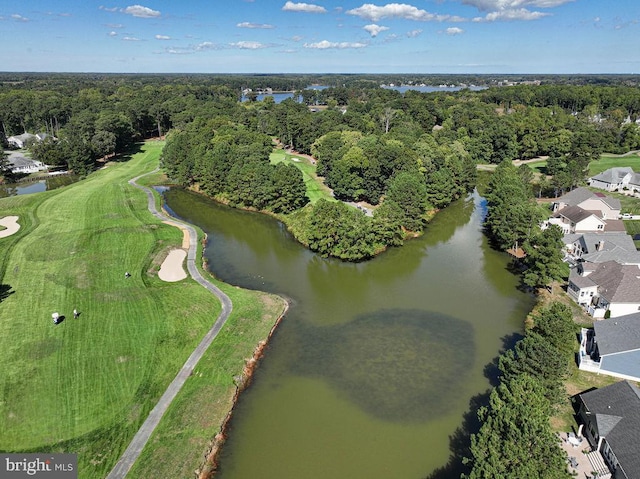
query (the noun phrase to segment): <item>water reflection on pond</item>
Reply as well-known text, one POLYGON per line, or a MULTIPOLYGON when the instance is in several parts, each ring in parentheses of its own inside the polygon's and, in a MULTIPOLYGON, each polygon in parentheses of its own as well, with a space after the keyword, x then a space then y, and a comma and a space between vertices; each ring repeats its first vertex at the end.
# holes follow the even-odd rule
POLYGON ((0 184, 0 197, 6 197, 27 194, 37 193, 55 189, 64 186, 71 184, 78 180, 77 176, 73 175, 61 175, 59 176, 52 176, 48 178, 30 182, 25 182, 5 184, 0 184))

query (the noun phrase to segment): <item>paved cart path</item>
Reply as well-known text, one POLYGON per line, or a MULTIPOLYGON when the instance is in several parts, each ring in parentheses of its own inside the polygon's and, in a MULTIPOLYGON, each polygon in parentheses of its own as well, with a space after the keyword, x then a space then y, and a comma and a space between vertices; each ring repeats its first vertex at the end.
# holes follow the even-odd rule
POLYGON ((137 184, 136 181, 145 174, 129 180, 130 184, 144 191, 148 199, 148 209, 156 217, 167 223, 188 231, 189 235, 189 245, 187 257, 187 269, 192 278, 211 292, 220 300, 222 307, 221 311, 214 324, 194 350, 140 428, 125 451, 107 477, 107 479, 124 479, 139 456, 162 417, 192 372, 196 365, 224 325, 232 310, 232 303, 228 296, 217 287, 202 276, 195 264, 197 252, 197 234, 195 228, 188 224, 169 217, 157 209, 154 195, 151 189, 137 184))

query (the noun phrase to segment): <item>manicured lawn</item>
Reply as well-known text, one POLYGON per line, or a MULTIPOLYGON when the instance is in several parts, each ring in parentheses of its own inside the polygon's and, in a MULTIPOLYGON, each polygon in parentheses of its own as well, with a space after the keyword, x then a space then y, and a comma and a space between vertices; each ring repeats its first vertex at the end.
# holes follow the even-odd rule
POLYGON ((270 156, 270 160, 272 164, 282 163, 293 165, 301 170, 307 190, 307 194, 312 204, 322 198, 332 201, 336 201, 331 194, 330 190, 318 177, 316 173, 316 167, 307 158, 289 154, 280 149, 276 149, 270 156))
POLYGON ((598 161, 594 161, 589 164, 589 176, 595 175, 613 167, 623 167, 627 166, 632 168, 635 171, 640 171, 640 157, 636 154, 631 154, 624 156, 607 154, 603 154, 598 161))
POLYGON ((537 173, 546 175, 547 173, 546 172, 547 160, 540 160, 538 161, 532 162, 526 164, 533 170, 537 173))
MULTIPOLYGON (((19 215, 20 232, 0 240, 0 392, 0 451, 78 452, 80 478, 104 478, 162 393, 218 315, 220 307, 216 298, 190 279, 175 283, 164 283, 154 274, 158 255, 181 242, 182 234, 178 229, 163 224, 148 214, 145 194, 127 184, 127 180, 156 167, 163 143, 148 143, 127 162, 116 163, 75 184, 49 192, 0 199, 1 215, 19 215), (54 311, 66 317, 60 325, 54 325, 50 317, 54 311), (78 319, 73 318, 74 307, 82 313, 78 319), (127 270, 133 276, 124 278, 127 270)), ((228 331, 216 357, 202 362, 208 377, 233 388, 231 378, 242 370, 243 362, 230 354, 223 370, 215 368, 229 349, 241 358, 249 356, 266 327, 261 324, 275 319, 258 306, 252 310, 240 307, 229 322, 244 321, 248 330, 255 323, 260 327, 243 342, 234 343, 228 331), (254 323, 246 318, 259 318, 254 323)), ((199 466, 180 457, 184 450, 165 450, 164 460, 183 462, 189 472, 199 466)), ((239 302, 262 304, 259 294, 237 290, 239 302)), ((229 409, 228 395, 219 398, 214 395, 207 398, 229 409)), ((217 432, 217 423, 208 425, 212 437, 217 432)), ((156 477, 178 477, 162 474, 156 477)))

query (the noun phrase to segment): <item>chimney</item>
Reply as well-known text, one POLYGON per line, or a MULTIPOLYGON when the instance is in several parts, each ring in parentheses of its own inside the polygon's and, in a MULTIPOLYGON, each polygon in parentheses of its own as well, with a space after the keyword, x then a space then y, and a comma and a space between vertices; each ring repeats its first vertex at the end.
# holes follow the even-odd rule
POLYGON ((604 240, 600 240, 597 245, 597 251, 602 251, 604 248, 604 240))

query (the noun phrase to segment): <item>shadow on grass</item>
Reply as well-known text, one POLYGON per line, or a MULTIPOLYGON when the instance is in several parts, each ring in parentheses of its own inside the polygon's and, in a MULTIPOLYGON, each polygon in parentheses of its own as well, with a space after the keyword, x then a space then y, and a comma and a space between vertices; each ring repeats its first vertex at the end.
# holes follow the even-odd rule
POLYGON ((10 295, 15 293, 15 292, 10 285, 4 284, 0 284, 0 302, 1 302, 10 296, 10 295))
POLYGON ((124 151, 120 153, 109 159, 109 161, 114 162, 126 162, 130 160, 133 156, 141 151, 144 144, 143 142, 136 142, 130 146, 124 151))

